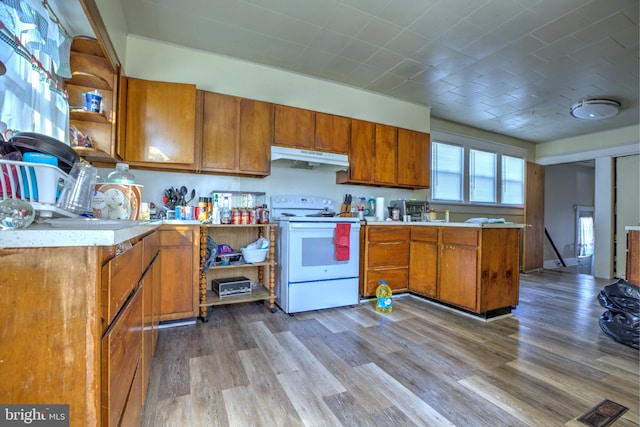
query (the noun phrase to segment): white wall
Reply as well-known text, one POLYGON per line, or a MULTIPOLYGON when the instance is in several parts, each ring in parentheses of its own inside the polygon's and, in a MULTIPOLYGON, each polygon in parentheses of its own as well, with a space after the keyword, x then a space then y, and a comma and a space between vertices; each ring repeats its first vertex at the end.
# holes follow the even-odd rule
MULTIPOLYGON (((161 201, 163 190, 171 186, 175 187, 186 186, 189 190, 196 189, 195 201, 201 196, 207 196, 214 191, 233 191, 262 192, 266 193, 268 206, 271 206, 270 197, 274 195, 291 194, 299 194, 320 196, 330 198, 333 202, 335 210, 339 210, 345 194, 350 193, 356 201, 361 195, 367 198, 371 196, 385 198, 386 206, 391 199, 410 198, 412 191, 364 186, 344 185, 335 185, 335 172, 329 169, 304 170, 287 167, 283 165, 272 165, 272 174, 265 178, 245 178, 173 172, 156 172, 131 169, 136 178, 136 183, 144 185, 141 199, 146 202, 153 202, 158 206, 162 206, 161 201)), ((102 177, 106 177, 111 170, 100 169, 98 174, 102 177)))
POLYGON ((126 25, 126 19, 119 0, 96 0, 96 4, 100 12, 101 17, 108 31, 110 40, 116 51, 119 60, 124 67, 124 62, 126 58, 127 40, 128 29, 126 25))
POLYGON ((636 125, 618 129, 552 141, 536 145, 536 162, 545 165, 573 162, 593 159, 605 156, 613 157, 636 154, 640 153, 640 126, 636 125))
POLYGON ((594 267, 593 269, 595 277, 610 279, 614 277, 613 268, 613 242, 614 230, 613 226, 614 210, 614 166, 613 158, 609 156, 595 158, 595 181, 594 202, 595 206, 594 217, 594 267))
POLYGON ((616 158, 615 169, 616 176, 615 180, 616 184, 616 191, 615 195, 617 208, 616 213, 615 227, 616 245, 615 249, 616 259, 614 269, 615 277, 620 277, 624 278, 626 274, 626 235, 625 226, 632 225, 640 225, 640 155, 634 155, 632 156, 625 156, 616 158))
POLYGON ((130 77, 152 80, 195 84, 198 89, 216 92, 287 105, 372 121, 424 132, 430 132, 430 107, 407 102, 351 87, 237 59, 135 36, 128 36, 125 74, 130 77))

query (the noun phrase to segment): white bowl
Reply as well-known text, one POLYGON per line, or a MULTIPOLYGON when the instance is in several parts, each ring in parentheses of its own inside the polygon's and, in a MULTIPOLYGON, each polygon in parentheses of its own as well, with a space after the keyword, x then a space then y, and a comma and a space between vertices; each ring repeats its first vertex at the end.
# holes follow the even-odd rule
POLYGON ((365 220, 368 222, 374 222, 378 221, 377 217, 375 216, 365 216, 365 220))
POLYGON ((269 248, 263 249, 253 249, 241 248, 242 253, 245 263, 259 263, 264 261, 269 250, 269 248))

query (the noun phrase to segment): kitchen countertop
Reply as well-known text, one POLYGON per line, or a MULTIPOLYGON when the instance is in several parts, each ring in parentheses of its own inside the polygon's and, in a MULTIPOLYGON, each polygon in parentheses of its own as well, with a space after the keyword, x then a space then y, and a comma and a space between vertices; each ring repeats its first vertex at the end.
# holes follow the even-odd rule
POLYGON ((367 225, 375 226, 380 225, 403 226, 432 226, 455 227, 478 228, 524 228, 525 224, 509 223, 478 223, 456 222, 439 222, 435 221, 427 222, 419 222, 383 221, 371 221, 373 222, 363 221, 367 225))
POLYGON ((628 231, 640 231, 640 225, 635 226, 629 225, 630 226, 625 226, 625 230, 628 231))
POLYGON ((89 246, 112 246, 146 233, 163 224, 169 224, 200 225, 199 221, 156 220, 152 221, 110 221, 94 222, 86 219, 86 225, 78 222, 67 222, 61 221, 54 226, 47 222, 34 223, 26 229, 14 230, 0 230, 0 248, 56 247, 89 246))
MULTIPOLYGON (((86 219, 86 225, 75 223, 66 224, 62 221, 54 226, 46 222, 34 224, 25 229, 17 230, 0 230, 0 248, 56 247, 89 246, 112 246, 146 233, 163 224, 180 225, 200 225, 199 221, 164 220, 146 221, 111 221, 96 223, 86 219)), ((416 226, 433 226, 479 228, 524 228, 524 224, 508 223, 493 223, 417 222, 381 221, 369 222, 361 221, 367 225, 416 226)), ((640 228, 636 226, 626 226, 627 230, 640 228)))

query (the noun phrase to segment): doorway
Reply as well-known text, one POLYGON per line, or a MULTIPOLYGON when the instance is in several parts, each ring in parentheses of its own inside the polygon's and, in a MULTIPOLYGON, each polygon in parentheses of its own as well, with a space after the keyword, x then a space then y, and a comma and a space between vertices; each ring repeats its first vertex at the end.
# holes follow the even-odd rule
POLYGON ((578 274, 584 274, 593 275, 594 253, 594 245, 595 241, 593 216, 594 210, 594 206, 584 206, 576 205, 576 242, 575 240, 577 271, 578 274))
POLYGON ((569 273, 575 273, 593 275, 595 271, 594 251, 595 173, 595 162, 578 162, 545 166, 544 213, 544 228, 548 231, 549 238, 545 240, 544 255, 544 268, 554 269, 569 273))

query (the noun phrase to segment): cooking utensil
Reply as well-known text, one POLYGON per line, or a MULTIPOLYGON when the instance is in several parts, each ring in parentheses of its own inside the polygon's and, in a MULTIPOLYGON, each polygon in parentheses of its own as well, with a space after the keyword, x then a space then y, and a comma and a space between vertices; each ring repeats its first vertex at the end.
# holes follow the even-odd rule
POLYGON ((195 197, 196 192, 195 189, 191 189, 193 190, 191 191, 189 200, 186 201, 187 206, 188 204, 188 203, 192 201, 195 197))
POLYGON ((69 173, 74 164, 80 160, 79 156, 71 147, 56 139, 43 134, 24 132, 19 132, 12 136, 7 143, 16 148, 24 154, 26 152, 37 152, 54 155, 58 158, 58 167, 67 173, 69 173))

